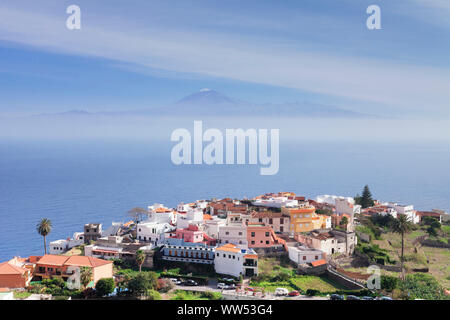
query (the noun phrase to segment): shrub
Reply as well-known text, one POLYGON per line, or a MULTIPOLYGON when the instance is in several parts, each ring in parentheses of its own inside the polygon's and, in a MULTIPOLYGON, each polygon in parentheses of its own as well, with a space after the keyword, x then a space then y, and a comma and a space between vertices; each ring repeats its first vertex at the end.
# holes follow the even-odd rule
POLYGON ((129 280, 127 284, 127 287, 131 294, 135 296, 144 296, 150 290, 154 290, 157 286, 157 277, 156 273, 152 272, 143 272, 136 275, 129 280))
POLYGON ((167 279, 158 279, 157 282, 157 290, 161 292, 165 293, 169 291, 174 288, 174 286, 173 282, 169 279, 165 278, 167 279))
POLYGON ((307 289, 306 291, 306 295, 311 296, 315 296, 321 293, 319 292, 321 291, 314 289, 307 289))
POLYGON ((109 295, 114 292, 115 285, 114 280, 113 278, 102 278, 104 279, 100 279, 96 284, 95 288, 97 295, 101 297, 109 295))
POLYGON ((162 298, 159 292, 155 290, 148 290, 146 295, 148 300, 161 300, 162 298))

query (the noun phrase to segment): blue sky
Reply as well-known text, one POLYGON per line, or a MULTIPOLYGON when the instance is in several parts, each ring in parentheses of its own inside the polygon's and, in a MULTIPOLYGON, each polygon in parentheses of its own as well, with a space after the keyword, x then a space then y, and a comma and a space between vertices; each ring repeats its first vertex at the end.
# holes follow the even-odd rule
POLYGON ((184 96, 205 87, 216 89, 230 96, 254 102, 315 101, 364 112, 385 114, 450 117, 450 0, 400 0, 396 1, 370 0, 235 1, 231 0, 167 1, 93 1, 89 0, 53 1, 3 0, 0 5, 0 113, 5 114, 50 112, 74 109, 94 110, 123 110, 150 107, 175 101, 184 96), (65 28, 66 8, 72 4, 80 5, 82 14, 82 29, 72 31, 65 28), (382 30, 369 31, 366 27, 366 9, 371 3, 381 6, 382 30))

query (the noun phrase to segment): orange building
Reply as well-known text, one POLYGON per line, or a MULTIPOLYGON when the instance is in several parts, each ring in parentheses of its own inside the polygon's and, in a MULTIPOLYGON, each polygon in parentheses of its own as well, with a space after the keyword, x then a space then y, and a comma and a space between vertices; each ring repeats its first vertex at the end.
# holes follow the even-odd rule
POLYGON ((75 268, 86 267, 90 268, 92 272, 92 280, 94 285, 102 278, 113 278, 113 263, 114 262, 87 256, 63 256, 47 254, 37 259, 35 273, 35 278, 42 279, 53 277, 62 277, 65 281, 72 275, 74 274, 75 268))
POLYGON ((282 213, 289 215, 290 219, 290 232, 299 233, 304 232, 308 232, 317 229, 328 228, 331 222, 331 218, 325 215, 320 215, 315 213, 315 206, 304 206, 297 208, 290 208, 282 207, 282 213))
POLYGON ((249 223, 247 226, 247 239, 249 248, 267 248, 275 246, 282 246, 286 247, 285 241, 276 235, 271 227, 264 224, 255 224, 249 223))
POLYGON ((33 276, 34 264, 29 263, 27 259, 19 258, 15 257, 9 261, 0 263, 0 288, 23 288, 28 286, 33 276))

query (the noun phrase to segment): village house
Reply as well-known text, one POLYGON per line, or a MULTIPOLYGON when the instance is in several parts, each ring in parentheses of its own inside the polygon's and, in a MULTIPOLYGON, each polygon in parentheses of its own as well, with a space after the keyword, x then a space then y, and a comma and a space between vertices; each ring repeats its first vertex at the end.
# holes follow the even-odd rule
POLYGON ((49 247, 49 253, 52 254, 60 254, 64 253, 72 248, 80 245, 84 243, 84 233, 79 232, 75 232, 72 238, 57 240, 50 242, 49 247))
POLYGON ((226 224, 219 227, 218 244, 229 244, 227 243, 233 244, 241 248, 248 248, 247 227, 242 218, 240 214, 233 213, 229 213, 226 220, 226 224))
POLYGON ((332 229, 322 229, 320 230, 316 230, 306 233, 301 233, 296 235, 295 238, 301 245, 316 249, 321 251, 326 254, 327 257, 333 254, 337 253, 341 253, 347 255, 352 255, 357 244, 357 238, 354 232, 349 232, 332 229))
POLYGON ((102 237, 102 224, 96 223, 90 223, 84 225, 84 242, 85 244, 89 244, 92 242, 90 241, 95 241, 99 238, 102 237))
POLYGON ((188 228, 189 225, 194 224, 198 225, 198 226, 203 224, 204 218, 204 214, 203 209, 195 208, 191 208, 193 209, 190 209, 186 212, 177 212, 177 216, 176 227, 178 229, 183 229, 188 228))
POLYGON ((416 215, 418 216, 419 222, 422 222, 422 219, 425 217, 430 217, 434 218, 441 223, 442 223, 442 214, 441 212, 431 211, 416 211, 416 215))
POLYGON ((90 268, 92 272, 92 281, 90 286, 94 286, 97 282, 99 280, 103 278, 113 278, 113 263, 114 262, 87 256, 65 256, 48 254, 41 257, 36 257, 34 256, 30 257, 30 262, 34 262, 36 266, 33 280, 37 281, 48 278, 59 277, 65 280, 74 275, 74 273, 82 267, 90 268))
POLYGON ((283 207, 281 210, 283 214, 290 216, 290 225, 289 232, 293 235, 304 232, 308 232, 316 229, 331 228, 331 217, 326 215, 320 215, 315 213, 315 207, 310 205, 306 205, 296 208, 287 208, 283 207))
POLYGON ((260 249, 272 251, 280 251, 287 250, 286 244, 284 240, 280 238, 276 235, 271 227, 264 224, 255 224, 249 223, 247 226, 247 239, 249 248, 260 249))
POLYGON ((297 244, 296 245, 288 247, 288 251, 289 259, 298 265, 300 265, 306 263, 310 263, 324 259, 325 257, 324 253, 320 250, 297 244))
POLYGON ((215 249, 214 266, 216 273, 225 275, 229 275, 234 277, 238 277, 241 275, 245 277, 250 277, 254 276, 258 274, 258 256, 254 250, 250 249, 243 249, 233 244, 228 243, 215 249))
POLYGON ((197 225, 189 225, 189 227, 185 229, 177 229, 174 235, 169 236, 165 235, 162 260, 197 263, 212 264, 214 261, 214 248, 215 250, 217 240, 210 237, 203 231, 201 231, 197 225))
POLYGON ((247 213, 248 209, 248 205, 246 204, 241 203, 240 201, 236 201, 229 198, 226 198, 221 200, 215 201, 209 203, 210 213, 212 215, 226 215, 229 213, 240 213, 244 214, 247 213))
POLYGON ((29 261, 29 259, 25 258, 14 257, 14 258, 6 262, 0 263, 0 288, 23 288, 29 286, 32 279, 35 267, 35 264, 29 261))
POLYGON ((289 232, 290 224, 290 219, 289 215, 287 215, 281 212, 276 212, 268 210, 266 211, 258 211, 260 212, 252 211, 249 223, 263 223, 271 227, 277 233, 285 233, 289 232))

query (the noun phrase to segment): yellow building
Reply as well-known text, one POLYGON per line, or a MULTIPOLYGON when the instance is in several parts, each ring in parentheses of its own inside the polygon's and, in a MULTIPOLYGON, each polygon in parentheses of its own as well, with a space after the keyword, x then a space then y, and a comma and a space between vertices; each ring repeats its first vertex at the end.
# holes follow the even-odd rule
POLYGON ((304 232, 308 232, 317 229, 327 228, 327 220, 330 217, 323 215, 319 215, 315 213, 315 206, 305 206, 298 208, 290 208, 282 207, 282 213, 290 216, 290 231, 296 233, 304 232))

